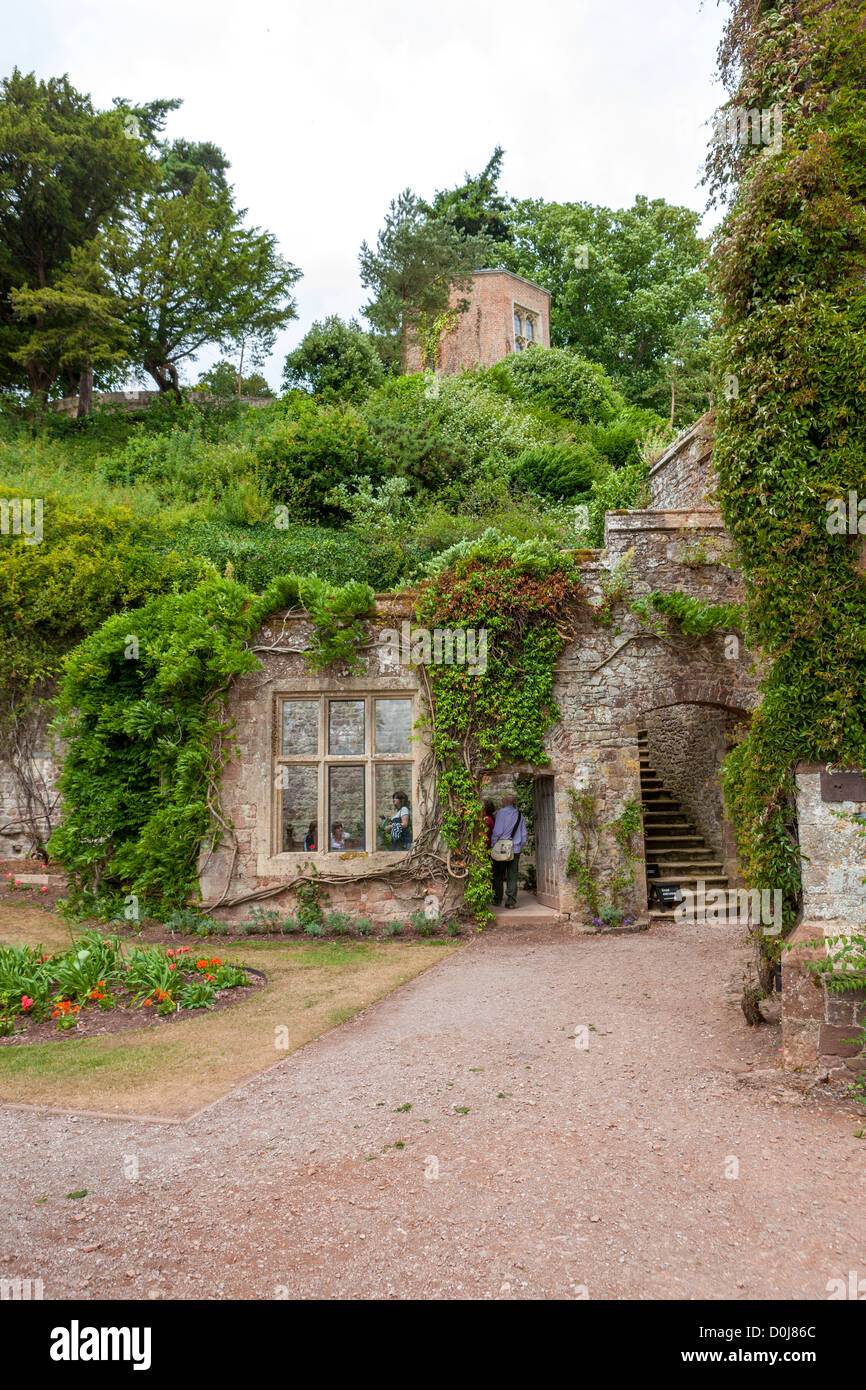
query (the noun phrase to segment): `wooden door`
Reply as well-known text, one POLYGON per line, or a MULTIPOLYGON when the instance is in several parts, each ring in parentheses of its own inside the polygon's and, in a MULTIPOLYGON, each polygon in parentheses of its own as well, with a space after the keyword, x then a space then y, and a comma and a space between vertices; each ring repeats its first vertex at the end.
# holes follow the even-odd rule
POLYGON ((556 866, 556 836, 554 790, 554 776, 537 776, 533 783, 535 859, 537 883, 536 896, 543 905, 558 909, 559 899, 556 866))

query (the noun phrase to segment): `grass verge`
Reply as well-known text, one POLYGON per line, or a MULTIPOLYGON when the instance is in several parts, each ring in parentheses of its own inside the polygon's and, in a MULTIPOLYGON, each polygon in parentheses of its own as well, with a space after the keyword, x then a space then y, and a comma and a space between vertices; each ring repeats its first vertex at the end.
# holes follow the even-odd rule
MULTIPOLYGON (((329 1029, 344 1022, 457 949, 451 941, 310 943, 245 941, 238 947, 221 948, 225 960, 237 954, 249 965, 268 973, 269 986, 231 1008, 215 1014, 200 1010, 159 1026, 102 1038, 76 1039, 73 1032, 55 1042, 0 1049, 0 1101, 73 1109, 113 1111, 183 1118, 226 1093, 235 1083, 269 1067, 329 1029)), ((69 943, 69 929, 59 917, 36 908, 5 903, 0 906, 0 942, 62 949, 69 943)))

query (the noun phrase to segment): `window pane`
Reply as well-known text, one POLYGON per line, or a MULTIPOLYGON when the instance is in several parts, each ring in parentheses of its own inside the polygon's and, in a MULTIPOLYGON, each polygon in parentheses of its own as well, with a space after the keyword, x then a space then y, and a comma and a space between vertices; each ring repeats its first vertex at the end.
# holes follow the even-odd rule
POLYGON ((375 752, 379 755, 409 755, 410 751, 409 741, 412 728, 412 699, 394 699, 382 700, 376 699, 375 704, 375 752))
POLYGON ((333 766, 329 768, 328 845, 331 851, 346 850, 362 851, 366 849, 365 810, 365 767, 353 766, 349 767, 333 766))
POLYGON ((525 335, 528 340, 532 340, 533 336, 533 324, 531 319, 527 316, 526 323, 526 328, 525 335))
POLYGON ((318 718, 319 702, 315 700, 292 700, 282 702, 282 756, 302 755, 318 755, 318 718))
POLYGON ((522 322, 520 316, 516 311, 514 314, 514 329, 516 337, 522 336, 522 322))
POLYGON ((361 700, 330 700, 329 705, 329 729, 328 750, 330 755, 350 754, 354 755, 365 754, 364 736, 364 724, 365 702, 361 700))
POLYGON ((281 843, 283 852, 312 852, 318 848, 317 822, 318 816, 318 773, 316 767, 297 765, 283 765, 281 769, 282 807, 281 843))
POLYGON ((377 765, 375 770, 376 849, 406 852, 412 843, 414 830, 412 816, 412 764, 389 765, 377 765), (397 840, 393 838, 392 829, 400 834, 397 840), (404 808, 409 814, 404 816, 404 808))

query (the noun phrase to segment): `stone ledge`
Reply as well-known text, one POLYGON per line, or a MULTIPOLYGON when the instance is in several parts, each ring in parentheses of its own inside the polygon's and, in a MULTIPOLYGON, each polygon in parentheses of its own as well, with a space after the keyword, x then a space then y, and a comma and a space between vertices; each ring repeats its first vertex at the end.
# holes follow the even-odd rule
POLYGON ((721 512, 717 507, 692 507, 680 510, 648 509, 605 512, 605 531, 634 533, 658 531, 671 531, 700 529, 724 532, 725 528, 721 512))

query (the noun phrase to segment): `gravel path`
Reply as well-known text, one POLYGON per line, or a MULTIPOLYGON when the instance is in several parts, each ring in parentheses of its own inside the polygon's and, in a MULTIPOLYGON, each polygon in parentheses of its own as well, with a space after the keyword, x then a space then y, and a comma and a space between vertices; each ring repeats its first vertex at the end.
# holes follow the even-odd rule
POLYGON ((775 1075, 778 1028, 746 1029, 733 986, 745 954, 732 928, 655 927, 650 935, 586 938, 513 930, 484 937, 182 1125, 0 1109, 3 1209, 0 1276, 43 1278, 46 1297, 227 1298, 825 1298, 828 1278, 866 1275, 866 1213, 862 1204, 864 1143, 838 1093, 797 1091, 775 1075), (88 1197, 70 1201, 65 1194, 84 1187, 88 1197))

